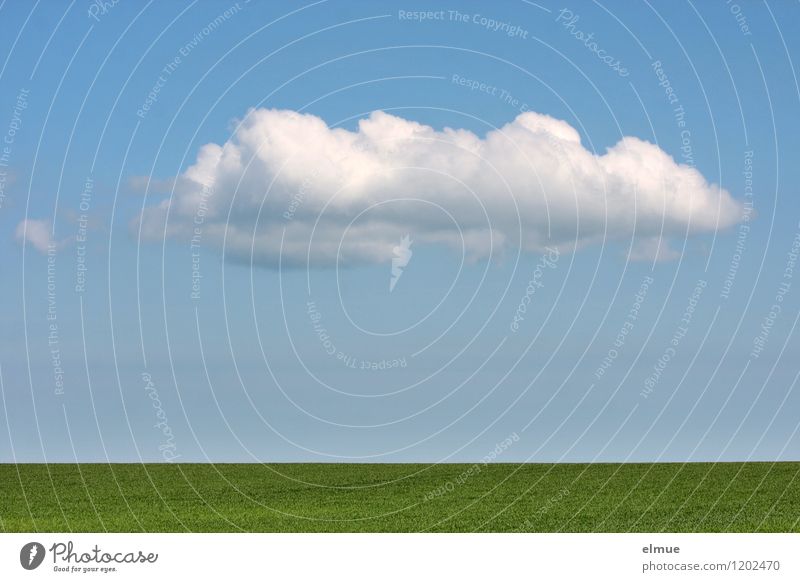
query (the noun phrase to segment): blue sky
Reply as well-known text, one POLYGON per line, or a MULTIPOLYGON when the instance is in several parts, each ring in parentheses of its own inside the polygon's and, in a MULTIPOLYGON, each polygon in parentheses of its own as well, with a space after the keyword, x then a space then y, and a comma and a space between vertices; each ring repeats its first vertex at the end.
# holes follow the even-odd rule
POLYGON ((800 9, 796 3, 477 3, 292 2, 6 3, 0 5, 0 130, 4 142, 0 206, 2 294, 0 461, 463 461, 480 459, 513 433, 520 437, 499 461, 797 460, 800 449, 795 331, 800 294, 795 254, 799 247, 800 95, 794 64, 800 55, 791 27, 800 9))

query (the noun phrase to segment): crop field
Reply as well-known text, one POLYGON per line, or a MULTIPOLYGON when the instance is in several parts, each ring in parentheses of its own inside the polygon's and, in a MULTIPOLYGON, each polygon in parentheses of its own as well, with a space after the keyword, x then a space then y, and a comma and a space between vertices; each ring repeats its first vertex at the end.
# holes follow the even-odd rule
POLYGON ((0 530, 8 532, 99 532, 246 531, 269 532, 650 532, 800 532, 800 463, 694 463, 690 464, 269 464, 118 464, 0 465, 0 530))

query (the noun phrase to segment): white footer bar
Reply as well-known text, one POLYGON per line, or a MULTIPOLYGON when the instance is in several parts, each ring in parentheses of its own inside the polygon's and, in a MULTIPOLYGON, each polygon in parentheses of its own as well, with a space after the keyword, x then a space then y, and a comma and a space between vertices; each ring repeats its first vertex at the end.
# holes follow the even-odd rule
POLYGON ((496 580, 721 580, 800 580, 800 534, 254 534, 29 534, 0 534, 0 580, 46 580, 50 579, 97 580, 190 580, 193 575, 202 580, 256 580, 397 581, 456 580, 460 582, 496 580))

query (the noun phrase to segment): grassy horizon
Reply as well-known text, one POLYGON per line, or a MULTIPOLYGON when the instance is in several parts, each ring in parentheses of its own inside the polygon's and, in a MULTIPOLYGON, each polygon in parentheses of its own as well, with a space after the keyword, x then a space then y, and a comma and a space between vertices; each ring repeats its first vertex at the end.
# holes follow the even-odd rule
POLYGON ((211 532, 471 532, 658 532, 799 532, 800 524, 800 462, 731 463, 473 464, 340 464, 336 463, 206 464, 0 464, 0 532, 159 532, 188 531, 211 532))

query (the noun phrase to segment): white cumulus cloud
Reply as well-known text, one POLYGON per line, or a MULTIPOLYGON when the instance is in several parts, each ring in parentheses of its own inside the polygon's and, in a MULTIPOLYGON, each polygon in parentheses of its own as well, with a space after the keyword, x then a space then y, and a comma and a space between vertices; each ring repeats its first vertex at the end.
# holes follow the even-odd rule
POLYGON ((731 226, 740 220, 741 206, 725 190, 707 181, 696 168, 678 164, 658 146, 634 137, 624 137, 604 153, 596 154, 582 146, 578 132, 566 122, 529 111, 483 137, 462 129, 437 129, 378 110, 359 122, 356 131, 330 127, 317 116, 285 110, 252 109, 224 145, 210 143, 201 148, 193 165, 175 179, 171 198, 146 208, 132 225, 145 239, 161 240, 163 236, 188 241, 194 236, 204 247, 225 248, 227 257, 267 266, 285 265, 390 262, 398 240, 410 233, 416 245, 444 244, 474 259, 516 251, 539 252, 546 246, 569 250, 606 241, 639 241, 631 257, 645 259, 649 248, 664 258, 672 257, 667 241, 731 226))

